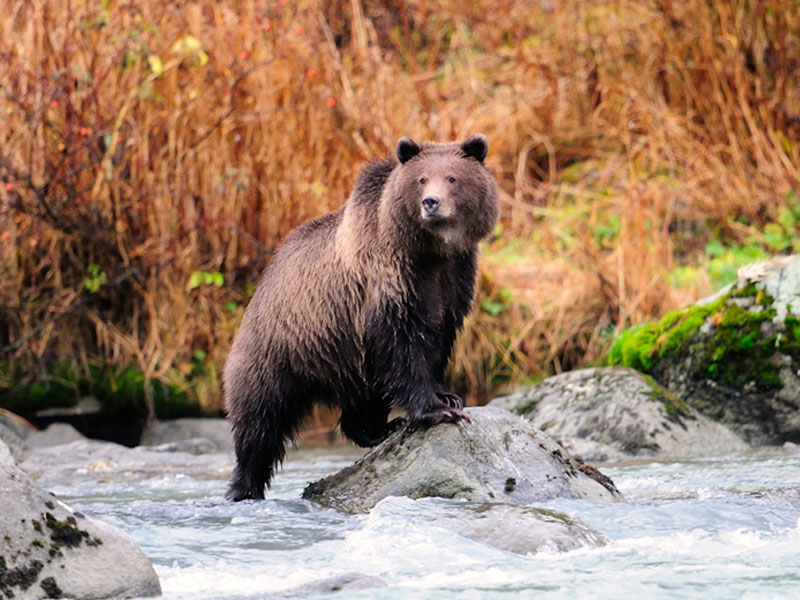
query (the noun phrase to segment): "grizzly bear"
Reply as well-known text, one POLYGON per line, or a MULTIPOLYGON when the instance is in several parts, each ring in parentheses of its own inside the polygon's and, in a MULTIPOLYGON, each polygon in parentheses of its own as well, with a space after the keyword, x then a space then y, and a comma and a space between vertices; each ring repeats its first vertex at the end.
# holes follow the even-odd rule
POLYGON ((391 408, 404 409, 411 423, 424 426, 461 420, 464 402, 444 386, 444 372, 458 330, 472 303, 476 277, 477 244, 494 229, 498 216, 498 188, 483 162, 489 146, 485 136, 477 134, 460 143, 422 143, 404 137, 397 142, 396 159, 373 162, 363 169, 347 202, 340 209, 309 222, 292 232, 272 259, 244 315, 225 367, 223 385, 235 443, 236 463, 226 496, 227 500, 260 499, 285 453, 285 446, 317 401, 341 409, 340 430, 358 445, 369 447, 383 441, 392 426, 386 422, 391 408))

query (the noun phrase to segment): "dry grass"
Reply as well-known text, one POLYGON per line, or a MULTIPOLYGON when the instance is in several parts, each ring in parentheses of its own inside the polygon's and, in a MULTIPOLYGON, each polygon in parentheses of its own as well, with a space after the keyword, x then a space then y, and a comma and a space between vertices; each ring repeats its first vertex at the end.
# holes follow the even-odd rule
POLYGON ((502 189, 503 230, 487 247, 480 293, 485 309, 473 313, 456 351, 452 377, 459 388, 480 400, 499 386, 572 367, 601 357, 614 330, 652 317, 710 291, 710 281, 701 277, 690 290, 674 288, 667 277, 679 265, 702 264, 708 240, 738 244, 776 220, 787 191, 799 189, 800 149, 800 2, 638 1, 534 3, 506 0, 486 5, 450 0, 438 3, 287 0, 267 3, 201 0, 181 3, 0 0, 0 348, 0 357, 29 377, 41 376, 53 362, 133 364, 152 377, 190 387, 207 408, 220 406, 218 375, 251 286, 283 235, 302 222, 343 203, 359 168, 371 158, 388 154, 398 136, 450 141, 480 130, 491 139, 489 162, 502 189), (223 285, 189 281, 195 271, 223 274, 223 285))

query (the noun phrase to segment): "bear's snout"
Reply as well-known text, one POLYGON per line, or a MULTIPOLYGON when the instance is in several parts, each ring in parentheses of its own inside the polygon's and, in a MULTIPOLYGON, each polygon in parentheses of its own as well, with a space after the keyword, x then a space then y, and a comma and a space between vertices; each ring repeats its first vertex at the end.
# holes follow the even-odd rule
POLYGON ((438 196, 434 195, 429 195, 424 197, 422 201, 423 211, 424 217, 433 216, 437 214, 441 202, 438 196))

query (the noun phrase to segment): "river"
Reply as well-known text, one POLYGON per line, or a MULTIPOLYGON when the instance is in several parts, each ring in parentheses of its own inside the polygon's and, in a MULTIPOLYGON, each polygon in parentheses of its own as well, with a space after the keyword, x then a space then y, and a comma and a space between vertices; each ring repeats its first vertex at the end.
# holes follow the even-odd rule
POLYGON ((177 476, 155 477, 134 483, 92 482, 58 487, 52 491, 77 509, 113 523, 131 535, 153 561, 167 600, 222 600, 281 597, 282 592, 325 578, 354 573, 381 579, 386 586, 344 590, 318 597, 373 599, 615 598, 636 600, 659 598, 800 598, 800 449, 757 450, 741 455, 676 462, 641 461, 601 467, 613 479, 628 502, 605 505, 576 500, 557 500, 541 506, 565 513, 601 534, 604 545, 589 544, 566 553, 547 550, 528 556, 517 555, 460 536, 424 517, 459 504, 450 500, 387 498, 366 515, 344 515, 300 499, 305 484, 345 466, 359 456, 354 449, 300 450, 290 454, 266 501, 231 504, 222 501, 226 482, 177 476))

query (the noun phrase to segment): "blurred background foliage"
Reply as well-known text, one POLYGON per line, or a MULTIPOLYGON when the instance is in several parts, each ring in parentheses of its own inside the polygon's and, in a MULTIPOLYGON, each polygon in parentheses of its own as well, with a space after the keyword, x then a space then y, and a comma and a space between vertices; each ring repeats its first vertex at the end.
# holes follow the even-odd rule
POLYGON ((20 409, 70 402, 88 393, 111 405, 124 396, 138 406, 155 406, 161 417, 192 410, 170 411, 168 399, 212 414, 223 406, 219 374, 245 305, 273 251, 293 227, 342 205, 364 163, 389 154, 400 135, 447 142, 481 131, 491 140, 488 161, 501 188, 502 222, 483 249, 479 297, 454 352, 450 383, 473 402, 486 401, 497 390, 602 359, 618 331, 694 301, 732 280, 739 266, 772 254, 800 251, 800 1, 679 0, 434 2, 393 0, 201 0, 164 3, 153 0, 0 0, 0 404, 20 409))

